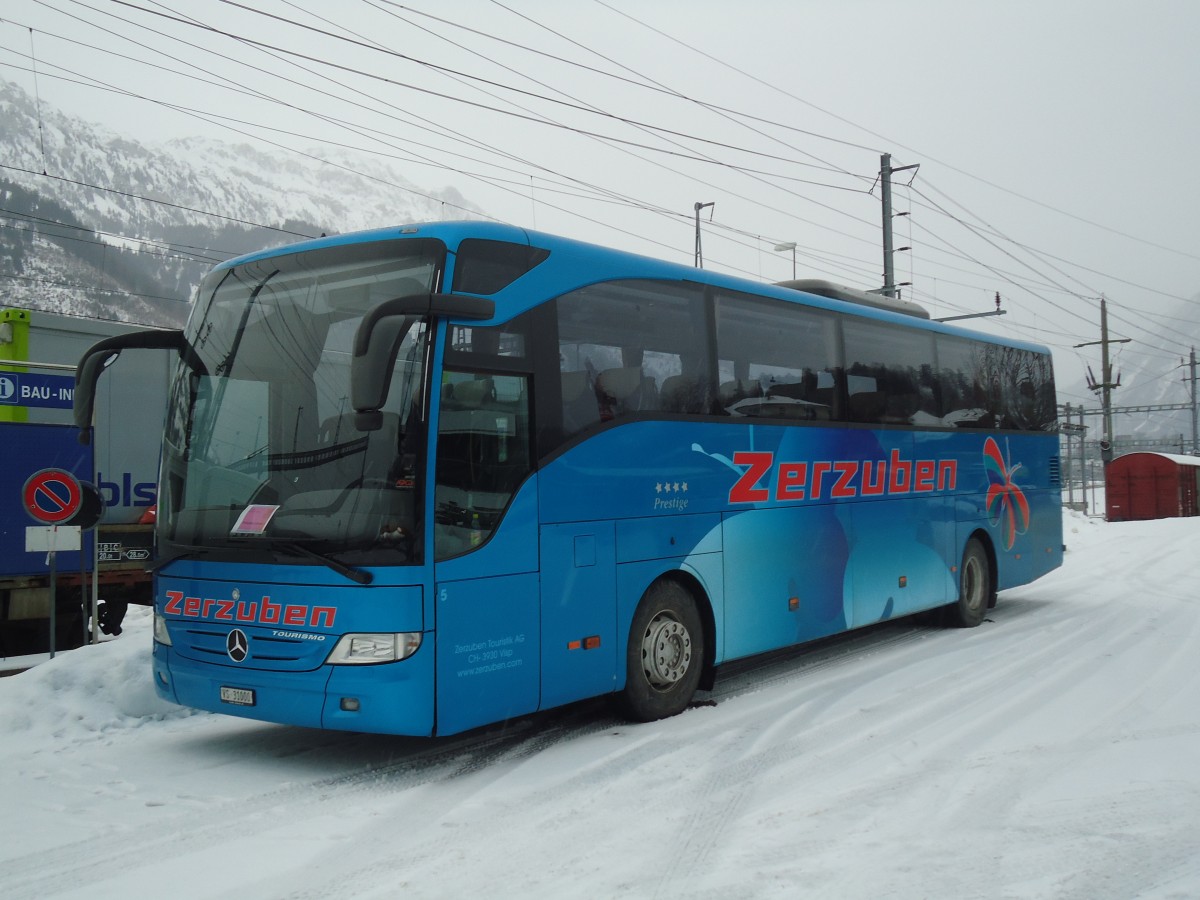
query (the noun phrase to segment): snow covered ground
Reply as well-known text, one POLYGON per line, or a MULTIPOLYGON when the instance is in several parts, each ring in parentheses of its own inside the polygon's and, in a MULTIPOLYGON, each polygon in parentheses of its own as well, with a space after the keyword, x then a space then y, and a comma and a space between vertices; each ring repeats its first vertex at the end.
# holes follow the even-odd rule
POLYGON ((0 897, 240 898, 547 897, 1130 898, 1200 897, 1200 519, 1107 525, 1071 514, 1065 567, 1031 586, 1005 593, 981 628, 956 632, 897 622, 725 674, 709 701, 669 721, 631 726, 594 702, 473 735, 433 741, 321 732, 189 712, 158 701, 150 685, 148 618, 132 614, 125 636, 0 680, 0 897))

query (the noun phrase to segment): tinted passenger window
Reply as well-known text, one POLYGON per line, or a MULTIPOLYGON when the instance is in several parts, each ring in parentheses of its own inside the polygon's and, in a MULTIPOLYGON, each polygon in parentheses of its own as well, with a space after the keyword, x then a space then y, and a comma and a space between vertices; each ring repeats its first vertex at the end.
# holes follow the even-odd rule
POLYGON ((988 345, 964 339, 940 336, 936 338, 938 366, 937 378, 940 396, 940 417, 944 425, 960 427, 994 428, 998 400, 991 396, 986 349, 988 345))
POLYGON ((847 317, 843 320, 847 381, 847 420, 855 422, 893 424, 939 425, 935 389, 933 336, 929 333, 909 330, 874 321, 847 317))
POLYGON ((1042 431, 1055 429, 1057 412, 1050 357, 1023 349, 987 345, 990 378, 998 385, 998 428, 1042 431))
POLYGON ((711 381, 708 375, 708 352, 703 295, 698 287, 674 283, 624 281, 591 286, 560 297, 557 304, 563 433, 567 437, 595 424, 647 412, 704 413, 710 407, 711 381))
POLYGON ((741 294, 721 292, 717 299, 718 391, 720 412, 730 415, 815 420, 835 419, 839 403, 840 374, 836 320, 834 315, 786 303, 764 301, 741 294))
POLYGON ((957 338, 937 336, 938 382, 941 399, 941 414, 944 424, 960 427, 969 427, 1045 431, 1055 429, 1057 411, 1051 359, 1045 355, 1026 350, 957 338))

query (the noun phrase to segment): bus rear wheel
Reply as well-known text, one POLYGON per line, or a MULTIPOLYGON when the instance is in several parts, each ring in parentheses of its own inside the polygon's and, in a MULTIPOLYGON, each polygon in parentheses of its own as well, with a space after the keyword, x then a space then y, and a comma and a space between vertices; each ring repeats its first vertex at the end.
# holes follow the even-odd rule
POLYGON ((959 573, 959 600, 946 608, 948 624, 959 627, 976 627, 983 621, 993 594, 992 573, 988 555, 981 542, 976 538, 971 538, 966 544, 959 573))
POLYGON ((621 706, 629 717, 641 721, 651 721, 675 715, 684 710, 691 701, 698 686, 705 656, 703 628, 694 597, 682 585, 670 580, 660 580, 649 588, 640 602, 632 622, 627 650, 626 685, 620 697, 621 706))

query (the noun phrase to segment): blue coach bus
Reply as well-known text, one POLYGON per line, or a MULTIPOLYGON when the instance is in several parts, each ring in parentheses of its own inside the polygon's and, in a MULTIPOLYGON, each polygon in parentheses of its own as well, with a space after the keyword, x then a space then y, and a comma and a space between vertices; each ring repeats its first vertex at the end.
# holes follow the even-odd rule
POLYGON ((79 364, 76 419, 85 428, 97 375, 124 348, 165 346, 180 356, 167 413, 158 509, 153 676, 160 695, 183 705, 293 725, 413 735, 447 734, 591 697, 613 693, 634 719, 651 720, 681 712, 725 662, 937 607, 954 625, 978 625, 999 590, 1029 582, 1061 564, 1062 540, 1056 405, 1049 353, 1042 347, 980 335, 889 308, 887 299, 832 290, 870 305, 804 291, 804 284, 766 285, 502 225, 470 222, 423 224, 324 238, 222 263, 203 281, 186 331, 117 337, 98 343, 79 364))

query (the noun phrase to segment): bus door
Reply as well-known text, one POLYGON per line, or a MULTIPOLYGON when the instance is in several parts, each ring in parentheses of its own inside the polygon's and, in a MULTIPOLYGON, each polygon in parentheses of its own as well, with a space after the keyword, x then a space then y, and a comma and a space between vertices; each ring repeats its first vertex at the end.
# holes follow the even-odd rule
POLYGON ((436 636, 437 730, 444 735, 537 710, 539 701, 538 532, 537 477, 531 476, 532 454, 529 431, 528 378, 524 375, 471 373, 447 370, 441 386, 434 482, 433 550, 435 559, 434 627, 436 636))

